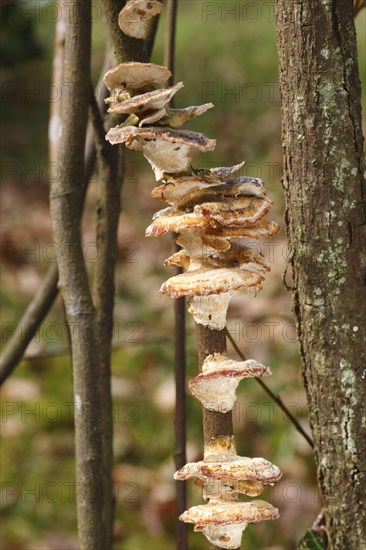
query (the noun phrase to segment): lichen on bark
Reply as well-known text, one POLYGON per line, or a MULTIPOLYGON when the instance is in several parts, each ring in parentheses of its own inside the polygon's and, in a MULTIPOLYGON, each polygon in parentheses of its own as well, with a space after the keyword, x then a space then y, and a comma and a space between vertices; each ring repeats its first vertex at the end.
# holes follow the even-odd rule
POLYGON ((294 304, 303 365, 304 380, 308 398, 320 487, 324 502, 326 523, 332 548, 360 548, 366 545, 366 524, 364 516, 366 477, 365 402, 366 395, 364 353, 366 340, 366 309, 363 305, 366 276, 366 230, 364 164, 359 80, 355 31, 351 1, 325 0, 318 4, 303 1, 277 0, 276 12, 283 125, 284 173, 283 184, 286 197, 286 216, 291 260, 294 276, 294 304))

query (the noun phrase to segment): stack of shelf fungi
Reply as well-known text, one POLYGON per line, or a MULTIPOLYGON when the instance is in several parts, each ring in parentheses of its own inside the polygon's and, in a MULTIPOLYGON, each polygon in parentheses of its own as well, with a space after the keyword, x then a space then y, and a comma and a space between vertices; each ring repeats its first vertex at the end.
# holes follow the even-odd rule
MULTIPOLYGON (((124 122, 108 131, 106 138, 112 144, 124 143, 130 149, 141 151, 150 164, 160 185, 154 188, 151 196, 161 199, 167 206, 156 213, 146 232, 147 237, 158 237, 170 231, 178 234, 177 242, 182 249, 164 262, 166 266, 182 266, 186 272, 170 278, 161 287, 160 294, 166 294, 173 298, 188 296, 188 308, 198 325, 202 325, 212 332, 225 328, 228 305, 235 291, 243 290, 254 295, 261 289, 268 266, 248 240, 272 237, 278 230, 277 224, 264 218, 271 205, 261 180, 255 178, 235 176, 245 163, 229 168, 194 169, 191 164, 191 154, 195 151, 206 152, 214 149, 217 142, 198 133, 181 129, 185 122, 204 113, 213 107, 211 103, 179 109, 168 108, 170 100, 183 86, 182 82, 164 88, 171 75, 167 68, 149 63, 122 63, 105 74, 105 83, 110 91, 109 112, 115 115, 125 115, 124 122)), ((248 458, 237 456, 233 436, 223 435, 205 444, 203 461, 187 464, 174 475, 177 480, 195 478, 202 491, 207 504, 192 507, 180 516, 181 521, 193 523, 196 531, 201 531, 211 543, 221 548, 234 549, 240 547, 243 529, 250 523, 279 518, 278 510, 263 500, 241 501, 240 495, 255 497, 261 494, 266 484, 274 484, 282 477, 279 468, 262 458, 248 458)), ((239 362, 229 359, 226 354, 216 353, 205 357, 200 374, 188 383, 190 390, 206 410, 227 413, 235 406, 237 384, 244 378, 271 375, 270 369, 253 360, 239 362)), ((125 5, 131 10, 137 3, 133 1, 125 5)), ((143 35, 143 25, 138 26, 139 37, 143 35)))

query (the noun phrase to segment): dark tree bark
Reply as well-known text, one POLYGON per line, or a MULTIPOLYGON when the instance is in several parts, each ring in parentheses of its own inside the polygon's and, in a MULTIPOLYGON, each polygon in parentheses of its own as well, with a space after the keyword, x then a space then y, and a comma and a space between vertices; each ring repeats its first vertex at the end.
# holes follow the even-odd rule
POLYGON ((94 282, 94 298, 99 328, 99 388, 102 407, 100 416, 103 452, 103 511, 102 520, 104 527, 104 549, 112 548, 113 532, 114 502, 112 473, 113 463, 113 406, 111 386, 111 359, 114 311, 115 285, 115 272, 117 248, 117 233, 120 210, 120 199, 123 177, 123 170, 124 166, 121 147, 112 147, 105 139, 105 130, 103 122, 103 118, 91 88, 91 109, 96 139, 96 147, 101 169, 99 180, 99 194, 96 212, 96 240, 99 253, 95 265, 94 282))
POLYGON ((150 29, 146 43, 142 40, 136 39, 126 35, 122 31, 119 27, 118 22, 118 17, 121 10, 125 5, 127 0, 102 0, 102 5, 104 10, 104 14, 109 30, 115 56, 119 64, 133 60, 139 62, 147 62, 150 56, 157 25, 158 17, 151 18, 150 29))
POLYGON ((303 366, 303 375, 308 398, 320 487, 324 502, 326 527, 329 534, 331 548, 338 549, 344 548, 357 549, 366 547, 365 501, 366 497, 366 448, 365 425, 366 382, 365 378, 366 286, 365 190, 363 144, 359 80, 355 30, 351 0, 324 0, 320 2, 277 0, 276 9, 283 125, 284 173, 283 185, 286 197, 286 219, 294 284, 293 295, 303 366))

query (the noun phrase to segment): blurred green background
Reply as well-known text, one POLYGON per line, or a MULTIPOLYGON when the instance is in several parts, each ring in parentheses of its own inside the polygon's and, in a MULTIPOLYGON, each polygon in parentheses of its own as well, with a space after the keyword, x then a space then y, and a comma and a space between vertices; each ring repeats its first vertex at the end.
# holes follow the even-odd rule
MULTIPOLYGON (((212 101, 216 106, 189 126, 219 141, 215 152, 194 159, 194 166, 229 165, 246 160, 242 174, 260 177, 266 182, 268 195, 274 202, 271 215, 283 228, 274 241, 258 244, 272 266, 263 290, 257 298, 236 295, 229 310, 228 328, 245 354, 269 365, 274 375, 267 382, 281 397, 309 432, 308 419, 289 293, 285 291, 281 278, 286 264, 286 246, 283 221, 284 201, 281 185, 281 155, 280 114, 273 3, 184 0, 179 3, 176 66, 176 80, 183 80, 185 87, 176 97, 177 107, 212 101)), ((161 265, 172 249, 171 237, 147 240, 143 234, 154 212, 164 206, 149 197, 155 182, 147 162, 139 154, 128 151, 119 235, 113 364, 116 508, 115 548, 119 550, 174 550, 174 536, 173 427, 174 403, 173 356, 173 303, 167 298, 157 299, 160 285, 171 273, 161 265)), ((59 298, 27 352, 27 356, 4 386, 2 392, 1 470, 2 550, 40 549, 71 550, 77 547, 74 487, 72 378, 62 306, 59 298)), ((1 5, 2 125, 1 171, 2 189, 2 346, 38 287, 50 262, 54 260, 48 205, 48 147, 47 138, 54 23, 58 15, 52 2, 11 3, 1 5)), ((283 480, 262 496, 280 508, 281 520, 249 526, 243 537, 243 549, 291 550, 318 514, 321 504, 316 486, 314 461, 308 445, 254 381, 242 381, 234 417, 238 452, 245 456, 263 456, 282 467, 283 480)), ((89 189, 83 227, 86 259, 92 277, 95 258, 94 213, 98 187, 97 171, 89 189)), ((202 458, 201 406, 188 394, 188 460, 202 458)), ((105 32, 99 4, 93 1, 93 78, 96 83, 104 56, 105 32)), ((357 18, 360 69, 365 109, 365 9, 357 18)), ((195 336, 192 320, 187 318, 188 376, 197 373, 195 336)), ((165 19, 162 15, 152 61, 162 64, 165 19)), ((208 548, 206 539, 189 528, 191 550, 208 548)), ((200 490, 190 482, 188 486, 189 505, 202 503, 200 490)))

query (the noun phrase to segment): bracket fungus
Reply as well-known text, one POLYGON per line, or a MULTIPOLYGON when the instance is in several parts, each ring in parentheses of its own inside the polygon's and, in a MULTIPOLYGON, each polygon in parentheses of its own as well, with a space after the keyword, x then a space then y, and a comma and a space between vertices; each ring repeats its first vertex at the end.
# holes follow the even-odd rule
MULTIPOLYGON (((109 130, 105 138, 113 144, 123 143, 130 149, 141 151, 152 167, 159 185, 153 189, 152 196, 165 202, 168 206, 156 214, 146 231, 147 237, 157 237, 171 231, 177 234, 177 243, 182 249, 166 260, 164 265, 184 267, 185 272, 170 278, 161 287, 160 294, 166 294, 173 298, 188 296, 188 308, 198 326, 202 326, 208 331, 222 331, 226 324, 226 315, 230 300, 236 291, 242 290, 255 295, 261 289, 268 266, 261 255, 245 239, 271 238, 280 230, 275 222, 264 218, 272 203, 266 196, 264 184, 260 179, 238 175, 244 164, 206 169, 194 169, 191 164, 191 153, 213 151, 216 141, 196 132, 180 129, 185 122, 204 113, 213 107, 211 103, 179 109, 170 109, 169 103, 174 95, 183 87, 183 82, 169 87, 164 87, 171 75, 167 68, 149 63, 123 63, 106 73, 105 82, 112 95, 107 101, 111 113, 130 116, 124 122, 109 130)), ((257 496, 263 491, 264 485, 276 483, 281 477, 280 469, 263 458, 249 458, 237 456, 233 437, 229 434, 206 439, 203 461, 186 465, 173 476, 179 480, 195 478, 209 504, 191 508, 180 516, 181 521, 194 523, 196 531, 200 531, 218 548, 235 549, 240 547, 242 532, 248 524, 278 518, 278 510, 269 504, 259 500, 248 502, 239 502, 239 495, 257 496)), ((249 377, 269 376, 271 372, 269 368, 252 359, 240 362, 229 359, 224 352, 205 352, 201 372, 189 382, 190 391, 210 414, 227 413, 234 408, 239 381, 249 377)), ((161 11, 161 3, 157 1, 129 0, 121 11, 119 23, 125 33, 138 38, 145 37, 147 20, 161 11)))
POLYGON ((236 390, 241 380, 246 378, 271 375, 270 369, 253 360, 248 360, 241 362, 230 360, 225 356, 221 354, 214 354, 206 357, 202 367, 202 372, 188 383, 191 392, 203 405, 206 409, 226 413, 232 409, 236 400, 236 390))
POLYGON ((158 113, 159 117, 153 117, 150 114, 150 118, 156 118, 163 117, 165 113, 164 107, 168 104, 176 93, 184 86, 182 82, 165 89, 158 89, 131 97, 122 102, 118 102, 108 109, 108 112, 119 114, 136 114, 138 117, 142 112, 146 118, 145 112, 149 112, 158 113))
POLYGON ((211 500, 208 504, 196 506, 191 508, 180 516, 181 521, 194 523, 196 531, 202 532, 210 542, 220 548, 231 549, 235 549, 240 547, 242 537, 242 533, 249 523, 256 523, 265 520, 273 520, 278 519, 279 515, 278 510, 268 503, 260 500, 249 502, 224 502, 211 500))
POLYGON ((163 4, 157 0, 129 0, 122 9, 119 15, 118 22, 119 26, 123 32, 127 35, 137 39, 146 39, 147 31, 147 22, 153 17, 159 14, 162 10, 163 4))
POLYGON ((234 482, 235 481, 255 481, 264 484, 272 484, 278 481, 281 477, 281 473, 278 467, 263 458, 251 458, 234 456, 223 457, 222 462, 216 461, 211 462, 207 459, 196 463, 188 463, 182 469, 175 473, 174 479, 179 480, 185 480, 193 477, 203 480, 213 479, 222 481, 223 480, 234 482))
POLYGON ((178 298, 184 296, 207 296, 224 293, 240 289, 244 287, 249 288, 254 287, 257 291, 262 283, 263 277, 252 272, 238 268, 222 268, 212 269, 203 268, 195 270, 189 270, 182 274, 172 277, 161 286, 160 294, 167 294, 173 298, 178 298))
POLYGON ((107 99, 105 103, 111 103, 111 101, 122 101, 126 98, 144 91, 149 91, 163 87, 171 76, 171 72, 168 68, 158 65, 150 63, 129 62, 122 63, 110 69, 104 76, 104 83, 113 96, 107 99), (119 98, 120 94, 123 97, 119 98))
POLYGON ((156 180, 162 179, 165 174, 172 174, 189 170, 191 160, 190 155, 192 150, 196 150, 202 152, 212 151, 215 147, 217 141, 207 138, 200 133, 183 130, 177 130, 169 128, 153 127, 138 128, 134 126, 117 126, 109 131, 106 137, 112 144, 123 143, 129 148, 137 151, 141 151, 152 167, 155 174, 156 180))

